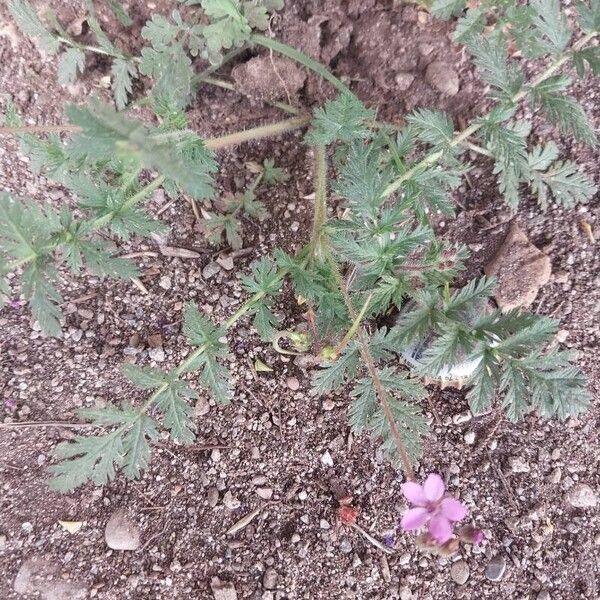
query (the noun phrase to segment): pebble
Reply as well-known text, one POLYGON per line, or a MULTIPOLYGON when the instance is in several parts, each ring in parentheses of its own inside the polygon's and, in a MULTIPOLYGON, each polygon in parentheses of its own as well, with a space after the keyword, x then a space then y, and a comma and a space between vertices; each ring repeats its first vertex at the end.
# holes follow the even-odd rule
POLYGON ((567 499, 570 505, 577 508, 592 508, 596 506, 598 501, 597 495, 589 485, 585 484, 577 484, 570 489, 567 495, 567 499))
POLYGON ((351 543, 347 538, 343 538, 340 542, 340 543, 339 547, 341 552, 345 554, 349 554, 351 553, 353 548, 351 543))
POLYGON ((229 271, 233 270, 234 266, 234 262, 232 257, 230 256, 223 256, 217 258, 216 261, 224 270, 229 271))
POLYGON ((330 523, 325 519, 321 519, 319 522, 320 528, 325 530, 329 530, 331 527, 330 523))
POLYGON ((506 561, 502 556, 496 555, 491 559, 486 568, 484 574, 487 579, 491 581, 497 581, 501 580, 503 576, 506 569, 506 561))
POLYGON ((263 578, 263 587, 268 590, 272 590, 276 589, 277 585, 278 577, 278 573, 272 568, 267 568, 264 573, 263 578))
POLYGON ((227 491, 223 498, 223 503, 228 509, 232 511, 237 510, 241 505, 241 501, 236 498, 232 495, 231 491, 227 491))
POLYGON ((329 451, 326 451, 321 457, 321 462, 324 466, 333 467, 334 464, 333 459, 329 451))
POLYGON ((299 380, 295 377, 288 377, 286 381, 287 386, 290 390, 295 391, 299 390, 300 385, 299 380))
POLYGON ((473 431, 468 431, 464 436, 464 440, 466 444, 470 445, 474 444, 476 437, 475 432, 473 431))
POLYGON ((157 347, 159 348, 150 348, 148 351, 149 356, 153 361, 158 362, 164 362, 165 358, 165 353, 163 349, 164 348, 157 347))
POLYGON ((398 562, 401 565, 406 565, 410 562, 411 558, 411 555, 408 553, 404 553, 399 557, 398 562))
POLYGON ((457 94, 459 90, 459 81, 458 74, 450 64, 440 61, 433 61, 427 68, 425 78, 428 83, 442 93, 448 96, 453 96, 457 94))
POLYGON ((271 488, 258 488, 257 487, 256 492, 258 496, 265 500, 269 500, 272 498, 273 494, 273 489, 271 488))
POLYGON ((15 591, 19 594, 35 594, 39 592, 42 600, 82 600, 88 597, 88 589, 80 582, 64 580, 61 576, 59 565, 40 557, 33 557, 23 562, 15 578, 13 586, 15 591))
POLYGON ((202 270, 202 275, 203 279, 207 280, 213 277, 220 272, 220 266, 215 262, 209 262, 202 270))
POLYGON ((554 469, 550 475, 549 479, 551 483, 556 484, 560 482, 562 475, 562 470, 558 467, 554 469))
POLYGON ((105 541, 110 548, 116 550, 136 550, 140 545, 140 532, 137 526, 128 516, 124 509, 118 509, 112 515, 106 525, 105 532, 105 541))
POLYGON ((472 419, 472 415, 470 411, 467 411, 467 412, 454 415, 452 418, 453 423, 459 425, 457 424, 462 424, 468 422, 472 419))
POLYGON ((450 574, 453 581, 459 585, 464 585, 468 579, 470 572, 469 568, 467 564, 464 560, 458 560, 451 565, 450 574))
POLYGON ((410 87, 416 77, 412 74, 407 72, 398 72, 395 77, 396 86, 399 91, 406 91, 410 87))
POLYGON ((213 577, 210 583, 211 589, 215 600, 237 600, 238 596, 234 584, 231 582, 222 580, 218 577, 213 577))
POLYGON ((94 314, 92 310, 86 309, 80 309, 76 312, 85 320, 90 320, 93 318, 94 314))
POLYGON ((537 594, 536 599, 537 600, 551 600, 551 598, 550 593, 546 590, 542 590, 537 594))
POLYGON ((521 457, 511 457, 509 460, 509 464, 513 473, 526 473, 530 472, 530 467, 528 463, 521 457))
POLYGON ((330 411, 334 409, 335 407, 335 403, 332 399, 327 399, 323 402, 322 407, 324 411, 330 411))
POLYGON ((167 290, 171 289, 172 285, 170 277, 166 276, 162 276, 159 281, 159 285, 162 289, 167 290))
POLYGON ((210 507, 214 508, 217 504, 219 500, 219 493, 216 487, 210 487, 207 492, 207 500, 210 507))
POLYGON ((210 412, 210 405, 207 399, 203 397, 199 397, 196 402, 195 408, 195 412, 196 416, 204 416, 210 412))

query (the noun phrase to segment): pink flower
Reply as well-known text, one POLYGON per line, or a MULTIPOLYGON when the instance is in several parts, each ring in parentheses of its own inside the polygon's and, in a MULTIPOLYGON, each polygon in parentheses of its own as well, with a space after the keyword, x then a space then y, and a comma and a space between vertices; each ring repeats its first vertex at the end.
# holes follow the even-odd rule
POLYGON ((418 530, 426 525, 430 536, 439 544, 446 544, 453 536, 453 524, 465 518, 467 511, 466 506, 454 498, 445 497, 445 486, 441 476, 430 473, 422 486, 412 481, 408 481, 401 486, 402 492, 405 497, 413 507, 408 510, 401 520, 401 527, 406 531, 418 530))

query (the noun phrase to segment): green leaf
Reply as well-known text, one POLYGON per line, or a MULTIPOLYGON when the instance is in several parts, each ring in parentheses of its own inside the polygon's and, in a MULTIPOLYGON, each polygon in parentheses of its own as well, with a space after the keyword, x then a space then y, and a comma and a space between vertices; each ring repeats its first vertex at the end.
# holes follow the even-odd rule
POLYGON ((118 110, 123 110, 127 104, 129 95, 132 93, 132 81, 137 75, 137 70, 134 64, 122 58, 116 58, 113 62, 111 69, 112 81, 112 90, 116 106, 118 110))
POLYGON ((222 327, 216 327, 204 316, 200 313, 195 305, 187 304, 184 314, 184 332, 190 343, 202 349, 202 351, 188 368, 188 372, 201 368, 201 373, 199 381, 202 386, 208 389, 215 401, 224 404, 228 403, 234 395, 230 385, 231 373, 217 361, 228 357, 228 349, 227 344, 221 341, 227 331, 222 327))
POLYGON ((158 369, 148 367, 142 368, 136 366, 129 363, 124 363, 121 367, 122 373, 137 387, 144 390, 150 390, 157 389, 164 385, 167 381, 167 373, 164 372, 158 369))
POLYGON ((458 20, 456 29, 453 35, 453 39, 455 42, 464 43, 471 39, 474 36, 481 35, 486 23, 486 11, 480 7, 474 7, 467 10, 465 15, 458 20))
POLYGON ((571 35, 566 16, 562 10, 559 0, 531 0, 530 5, 534 10, 536 15, 533 20, 533 24, 538 33, 538 42, 543 40, 546 50, 554 55, 559 54, 564 50, 569 42, 571 35))
POLYGON ((54 54, 60 49, 60 43, 54 34, 48 31, 44 26, 35 11, 27 0, 9 0, 8 7, 10 13, 20 30, 29 37, 37 39, 42 49, 49 54, 54 54))
POLYGON ((578 76, 583 77, 586 70, 586 62, 588 67, 594 76, 600 75, 600 46, 596 46, 592 47, 589 47, 572 53, 572 57, 578 76))
POLYGON ((344 384, 345 380, 354 378, 359 368, 360 353, 355 342, 351 342, 339 357, 334 360, 324 364, 322 367, 314 372, 312 378, 312 387, 315 393, 320 396, 337 390, 344 384))
POLYGON ((346 142, 365 138, 370 135, 366 122, 374 117, 374 111, 365 107, 353 94, 343 93, 334 100, 326 102, 324 108, 317 108, 314 112, 313 128, 306 136, 308 144, 327 145, 337 141, 346 142))
POLYGON ((57 278, 57 274, 53 266, 45 260, 37 258, 24 269, 22 277, 22 291, 29 304, 32 314, 37 321, 42 331, 47 335, 55 337, 59 336, 61 332, 60 320, 62 316, 62 312, 59 307, 63 300, 61 296, 51 281, 57 278))
POLYGON ((187 398, 194 398, 198 395, 184 383, 178 380, 173 379, 169 381, 169 387, 160 393, 156 399, 156 407, 164 413, 163 420, 165 426, 170 432, 174 439, 184 444, 189 444, 193 442, 195 438, 193 422, 191 418, 194 412, 192 407, 187 400, 187 398))
POLYGON ((134 23, 131 18, 126 11, 119 0, 107 0, 107 4, 121 23, 125 26, 130 26, 134 23))
POLYGON ((72 152, 93 162, 113 160, 116 156, 128 161, 139 160, 142 166, 149 169, 156 169, 169 178, 174 180, 183 191, 198 199, 211 197, 213 193, 211 174, 217 170, 212 152, 206 149, 201 139, 192 131, 179 131, 176 136, 166 132, 162 132, 140 121, 128 118, 122 113, 118 113, 111 107, 96 100, 91 102, 89 108, 69 106, 66 111, 71 123, 80 127, 82 131, 73 137, 70 148, 72 152))
POLYGON ((530 184, 542 207, 546 207, 548 202, 548 192, 551 192, 556 202, 561 205, 569 207, 577 203, 588 201, 594 196, 598 188, 579 170, 579 166, 575 163, 570 161, 562 161, 552 162, 558 157, 558 148, 551 142, 543 148, 538 145, 529 156, 530 172, 530 184))
POLYGON ((433 0, 431 7, 431 11, 432 15, 444 21, 448 20, 453 16, 458 16, 464 9, 466 4, 466 0, 433 0))
POLYGON ((223 49, 229 49, 235 46, 239 46, 248 39, 252 31, 248 19, 244 16, 240 10, 240 0, 202 0, 201 4, 207 16, 211 19, 211 23, 204 28, 204 34, 209 51, 215 56, 223 49))
POLYGON ((592 33, 600 31, 600 0, 590 0, 589 6, 583 2, 578 2, 577 7, 580 17, 580 26, 585 33, 592 33))
POLYGON ((273 185, 277 183, 284 183, 289 180, 289 176, 284 169, 275 166, 273 159, 265 159, 263 163, 263 181, 268 185, 273 185))
POLYGON ((504 39, 499 34, 491 36, 474 36, 466 40, 468 48, 475 58, 474 62, 481 71, 481 78, 494 89, 494 96, 503 99, 510 99, 522 89, 523 77, 514 62, 509 60, 504 39))
POLYGON ((97 275, 115 277, 127 279, 139 276, 138 268, 129 260, 115 256, 110 252, 106 250, 106 243, 100 240, 88 240, 80 238, 71 237, 62 247, 63 255, 68 265, 73 271, 78 272, 83 264, 93 273, 97 275))
POLYGON ((467 399, 471 409, 474 414, 481 414, 487 412, 493 404, 497 388, 500 375, 499 366, 492 349, 486 347, 481 350, 479 354, 472 357, 475 359, 481 359, 470 381, 472 386, 467 395, 467 399))
POLYGON ((413 125, 417 132, 417 136, 421 141, 434 147, 445 146, 452 141, 454 132, 454 126, 450 117, 444 112, 425 109, 418 109, 406 117, 407 122, 413 125))
POLYGON ((67 85, 73 83, 77 77, 77 72, 83 73, 85 68, 85 53, 78 48, 67 48, 60 58, 58 66, 58 80, 61 85, 67 85))
POLYGON ((277 294, 282 284, 282 278, 278 271, 277 266, 273 261, 263 256, 260 260, 255 261, 251 264, 252 278, 242 275, 240 278, 245 289, 253 294, 262 293, 266 295, 277 294))
POLYGON ((571 96, 558 93, 566 88, 571 82, 569 77, 562 75, 556 75, 548 78, 533 88, 531 94, 532 104, 541 106, 550 121, 557 124, 564 133, 572 132, 575 137, 591 145, 595 145, 597 140, 596 135, 581 105, 571 96))

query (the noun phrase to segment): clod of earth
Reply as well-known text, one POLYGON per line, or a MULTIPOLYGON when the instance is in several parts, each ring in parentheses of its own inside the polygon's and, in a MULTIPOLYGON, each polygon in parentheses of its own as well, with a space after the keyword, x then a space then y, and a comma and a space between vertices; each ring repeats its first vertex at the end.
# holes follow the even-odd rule
POLYGON ((517 224, 513 222, 502 245, 490 262, 484 268, 486 275, 496 277, 497 285, 495 296, 496 302, 503 311, 507 311, 517 308, 530 306, 537 296, 539 289, 549 281, 551 274, 551 259, 532 244, 525 233, 517 224))
POLYGON ((234 584, 231 582, 222 580, 218 577, 214 577, 211 579, 210 586, 215 600, 237 600, 238 596, 234 584))
POLYGON ((460 85, 458 75, 452 66, 442 61, 434 61, 428 65, 425 75, 426 81, 433 87, 442 93, 448 96, 453 96, 458 93, 460 85))
POLYGON ((82 600, 88 596, 88 591, 85 585, 79 582, 66 581, 62 577, 60 565, 40 557, 33 557, 25 561, 21 566, 15 578, 13 587, 17 594, 34 594, 39 593, 42 600, 82 600))

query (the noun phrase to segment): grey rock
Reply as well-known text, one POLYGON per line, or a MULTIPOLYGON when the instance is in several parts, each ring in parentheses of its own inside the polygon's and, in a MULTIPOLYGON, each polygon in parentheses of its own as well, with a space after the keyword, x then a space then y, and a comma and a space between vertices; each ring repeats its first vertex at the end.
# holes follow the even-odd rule
POLYGON ((395 79, 396 86, 399 91, 406 91, 410 87, 416 77, 412 74, 407 72, 400 72, 396 74, 395 79))
POLYGON ((206 280, 211 278, 220 272, 220 266, 215 262, 209 262, 202 270, 202 277, 206 280))
POLYGON ((234 584, 231 582, 222 580, 218 577, 213 577, 210 583, 211 589, 215 600, 237 600, 237 593, 234 584))
POLYGON ((278 573, 272 568, 270 567, 265 570, 263 577, 263 587, 267 590, 272 590, 276 589, 277 585, 278 577, 278 573))
POLYGON ((567 499, 570 505, 577 508, 592 508, 596 506, 598 501, 597 495, 589 485, 585 484, 577 484, 570 489, 567 495, 567 499))
POLYGON ((458 75, 454 69, 450 64, 440 61, 433 61, 427 68, 425 75, 426 81, 433 87, 442 93, 448 96, 453 96, 457 94, 459 90, 459 80, 458 75))
POLYGON ((211 487, 208 489, 207 496, 207 500, 210 507, 214 508, 217 504, 219 500, 219 493, 216 487, 211 487))
POLYGON ((165 358, 165 353, 163 349, 163 348, 158 347, 156 348, 150 348, 148 351, 149 356, 153 361, 158 362, 164 362, 165 358))
POLYGON ((497 581, 501 580, 503 576, 506 569, 506 560, 502 556, 496 555, 491 559, 486 568, 484 573, 486 578, 491 581, 497 581))
POLYGON ((526 473, 530 472, 530 467, 528 463, 524 459, 520 457, 511 457, 509 460, 509 464, 513 473, 526 473))
POLYGON ((345 554, 350 554, 352 551, 352 545, 348 538, 343 538, 340 542, 340 543, 339 547, 341 552, 345 554))
POLYGON ((118 509, 112 515, 107 523, 105 530, 105 541, 110 548, 116 550, 136 550, 140 545, 140 532, 138 527, 128 516, 124 509, 118 509))
POLYGON ((61 577, 60 568, 58 564, 39 557, 34 557, 25 561, 21 566, 16 576, 13 586, 15 591, 19 594, 32 594, 39 593, 42 600, 81 600, 87 597, 88 593, 86 586, 79 582, 73 581, 67 581, 61 577))
POLYGON ((469 568, 467 564, 464 560, 458 560, 451 565, 450 574, 453 581, 459 585, 464 585, 468 579, 470 572, 469 568))
POLYGON ((550 593, 546 590, 542 590, 537 594, 536 599, 537 600, 551 600, 551 598, 550 593))

